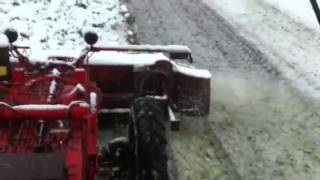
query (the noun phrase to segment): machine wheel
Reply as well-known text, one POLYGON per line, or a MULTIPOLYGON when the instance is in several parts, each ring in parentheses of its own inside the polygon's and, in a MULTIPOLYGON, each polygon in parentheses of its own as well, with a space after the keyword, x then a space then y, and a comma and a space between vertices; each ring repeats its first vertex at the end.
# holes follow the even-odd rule
POLYGON ((133 106, 133 116, 132 120, 129 125, 129 140, 133 146, 135 154, 134 158, 133 173, 131 173, 131 179, 140 180, 169 180, 167 168, 167 162, 168 158, 167 153, 167 139, 166 134, 168 126, 168 110, 166 101, 162 100, 157 100, 153 98, 149 97, 143 97, 145 98, 140 98, 134 101, 133 106))

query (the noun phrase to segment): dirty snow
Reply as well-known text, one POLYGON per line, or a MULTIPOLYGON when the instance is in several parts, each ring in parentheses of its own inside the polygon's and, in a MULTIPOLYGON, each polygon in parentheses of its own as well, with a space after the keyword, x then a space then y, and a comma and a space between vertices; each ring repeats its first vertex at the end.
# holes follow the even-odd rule
POLYGON ((82 1, 85 3, 76 3, 76 0, 58 0, 50 1, 34 0, 30 1, 20 0, 8 1, 4 0, 0 0, 0 30, 2 31, 9 27, 15 28, 19 33, 19 38, 16 44, 30 45, 32 48, 57 50, 58 49, 76 49, 83 48, 85 44, 82 36, 88 29, 98 33, 99 37, 99 42, 102 44, 109 44, 113 45, 122 44, 126 44, 126 29, 127 29, 124 17, 121 14, 120 4, 118 0, 104 0, 82 1))

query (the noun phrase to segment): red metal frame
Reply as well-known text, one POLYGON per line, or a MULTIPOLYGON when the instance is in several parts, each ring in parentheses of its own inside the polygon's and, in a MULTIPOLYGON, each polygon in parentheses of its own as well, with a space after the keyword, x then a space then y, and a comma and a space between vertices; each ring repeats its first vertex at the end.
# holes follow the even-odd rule
POLYGON ((87 73, 84 69, 75 69, 74 75, 67 77, 54 76, 50 74, 43 76, 39 76, 29 75, 25 70, 31 66, 23 64, 13 68, 12 75, 12 81, 9 86, 5 83, 0 84, 0 90, 5 94, 4 98, 5 102, 0 103, 0 152, 6 154, 29 154, 35 153, 40 146, 50 146, 50 151, 45 151, 41 153, 55 153, 62 154, 65 158, 65 162, 67 169, 67 175, 69 180, 80 180, 84 179, 93 180, 95 175, 98 170, 98 150, 99 148, 97 140, 97 112, 92 110, 90 103, 90 93, 97 93, 97 106, 99 106, 100 91, 94 84, 90 82, 87 73), (65 93, 62 94, 54 101, 49 102, 38 100, 49 94, 35 91, 39 84, 46 86, 42 89, 50 89, 49 84, 53 81, 61 81, 64 86, 61 92, 65 91, 65 87, 70 86, 65 93), (77 91, 70 93, 70 90, 78 85, 84 86, 85 92, 77 93, 77 91), (45 125, 47 129, 47 133, 43 133, 43 137, 39 137, 40 129, 40 125, 45 125), (37 99, 31 99, 24 96, 29 93, 36 95, 37 99))

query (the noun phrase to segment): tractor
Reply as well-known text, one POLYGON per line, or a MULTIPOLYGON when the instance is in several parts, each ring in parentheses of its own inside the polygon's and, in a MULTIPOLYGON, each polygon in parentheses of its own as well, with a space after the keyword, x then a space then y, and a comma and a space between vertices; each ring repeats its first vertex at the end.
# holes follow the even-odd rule
POLYGON ((156 180, 169 180, 167 148, 168 140, 167 132, 171 130, 178 130, 179 120, 175 117, 176 113, 191 115, 205 115, 209 113, 210 97, 210 72, 192 67, 191 50, 184 46, 175 45, 163 46, 139 45, 111 46, 95 46, 99 36, 92 32, 85 33, 84 38, 87 45, 81 52, 65 51, 56 52, 45 50, 35 50, 31 52, 30 47, 20 46, 14 44, 18 37, 16 30, 8 29, 0 35, 0 91, 1 95, 0 108, 0 180, 14 179, 25 180, 37 179, 42 180, 94 180, 102 171, 107 179, 156 180), (110 139, 103 148, 99 145, 98 136, 100 123, 110 124, 115 119, 120 119, 124 121, 128 131, 127 136, 121 136, 110 139))

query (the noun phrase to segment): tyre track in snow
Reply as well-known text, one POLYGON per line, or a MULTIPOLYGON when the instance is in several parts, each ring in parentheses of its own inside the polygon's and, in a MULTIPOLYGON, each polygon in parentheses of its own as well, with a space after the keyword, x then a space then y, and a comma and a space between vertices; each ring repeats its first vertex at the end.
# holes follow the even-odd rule
POLYGON ((245 72, 249 75, 260 76, 268 79, 278 75, 278 71, 268 61, 265 55, 255 48, 243 38, 237 34, 236 30, 222 18, 219 14, 215 13, 212 9, 200 1, 196 0, 165 0, 161 1, 153 0, 130 0, 131 10, 136 19, 137 29, 137 37, 139 42, 145 44, 183 44, 189 46, 192 50, 196 66, 208 69, 213 73, 222 72, 232 73, 237 72, 245 72))
MULTIPOLYGON (((188 46, 192 49, 194 58, 196 62, 196 66, 208 69, 214 74, 218 72, 230 73, 239 72, 246 72, 248 76, 259 76, 268 79, 272 79, 279 74, 276 69, 269 64, 267 58, 258 50, 254 48, 250 44, 237 34, 237 33, 223 18, 201 2, 194 0, 179 0, 175 1, 171 0, 158 1, 154 0, 131 0, 130 5, 131 11, 135 17, 137 28, 137 38, 140 43, 147 44, 183 44, 188 46)), ((222 143, 213 132, 210 140, 215 150, 216 157, 220 162, 223 169, 223 178, 232 179, 241 179, 222 143)), ((219 178, 222 174, 218 174, 215 178, 219 178)))
MULTIPOLYGON (((140 43, 145 44, 183 44, 189 46, 192 50, 196 66, 208 69, 213 73, 240 73, 245 72, 249 76, 258 76, 264 79, 273 79, 278 75, 278 71, 269 63, 265 55, 255 48, 241 37, 237 33, 230 24, 229 24, 219 15, 206 5, 196 0, 165 0, 161 1, 153 0, 130 0, 130 8, 135 18, 137 29, 137 38, 140 43)), ((216 158, 219 160, 223 170, 222 175, 220 173, 214 178, 241 179, 241 177, 234 166, 232 161, 219 138, 212 132, 210 140, 214 149, 216 158)))
MULTIPOLYGON (((136 19, 137 31, 137 37, 140 43, 147 44, 186 44, 192 49, 194 58, 196 62, 196 66, 210 69, 214 76, 219 75, 223 77, 214 79, 213 92, 215 99, 213 106, 214 113, 208 119, 212 124, 214 130, 212 134, 212 141, 216 157, 224 168, 224 175, 213 178, 198 178, 202 179, 312 179, 316 178, 319 163, 316 156, 318 140, 314 138, 318 131, 318 114, 310 108, 309 103, 302 98, 296 98, 296 94, 285 88, 277 81, 270 85, 263 85, 269 80, 282 79, 279 72, 264 54, 256 48, 256 44, 249 42, 239 34, 237 26, 229 24, 225 19, 199 0, 130 0, 131 10, 136 19), (224 74, 231 74, 236 77, 238 73, 244 76, 239 80, 230 80, 226 79, 224 74), (258 83, 243 80, 252 77, 257 77, 252 81, 262 81, 258 83)), ((188 162, 189 152, 181 152, 184 148, 190 150, 188 146, 177 150, 179 154, 187 154, 181 158, 188 162)), ((195 126, 191 126, 183 130, 182 135, 179 140, 183 140, 183 135, 188 135, 195 126)), ((209 137, 204 132, 197 130, 194 136, 209 137)), ((196 155, 200 156, 203 149, 199 148, 196 155)), ((196 168, 198 159, 194 159, 196 168)), ((195 172, 191 170, 186 167, 187 171, 195 172)))

